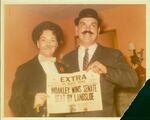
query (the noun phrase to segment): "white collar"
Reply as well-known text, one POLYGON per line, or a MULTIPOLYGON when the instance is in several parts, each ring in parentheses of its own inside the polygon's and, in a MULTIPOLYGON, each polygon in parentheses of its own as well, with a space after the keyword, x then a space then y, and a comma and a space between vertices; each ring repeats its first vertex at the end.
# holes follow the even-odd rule
POLYGON ((39 54, 38 57, 39 61, 41 62, 48 61, 52 62, 56 62, 56 57, 46 57, 43 55, 39 54))
MULTIPOLYGON (((97 43, 95 43, 88 47, 88 50, 91 51, 92 49, 92 51, 96 49, 97 47, 97 43)), ((79 49, 80 49, 84 51, 85 51, 86 47, 85 47, 81 45, 80 44, 79 49)))

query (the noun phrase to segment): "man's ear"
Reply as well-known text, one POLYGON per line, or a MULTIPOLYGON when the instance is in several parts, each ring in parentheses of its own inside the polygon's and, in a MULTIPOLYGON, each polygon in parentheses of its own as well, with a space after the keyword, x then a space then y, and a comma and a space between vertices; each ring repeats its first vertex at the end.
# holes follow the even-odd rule
POLYGON ((98 27, 98 33, 99 35, 101 30, 100 27, 98 27))

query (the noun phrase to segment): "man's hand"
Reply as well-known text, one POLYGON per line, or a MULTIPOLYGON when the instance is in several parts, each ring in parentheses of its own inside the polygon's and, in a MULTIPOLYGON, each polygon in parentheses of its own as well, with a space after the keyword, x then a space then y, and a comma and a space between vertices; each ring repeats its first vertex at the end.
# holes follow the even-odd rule
POLYGON ((34 104, 33 108, 36 109, 36 112, 39 112, 39 107, 43 106, 46 101, 47 97, 46 93, 38 93, 35 95, 34 104))
POLYGON ((107 69, 106 66, 99 62, 100 61, 96 61, 94 62, 88 66, 87 71, 91 71, 90 70, 96 73, 101 74, 106 74, 107 73, 107 69))

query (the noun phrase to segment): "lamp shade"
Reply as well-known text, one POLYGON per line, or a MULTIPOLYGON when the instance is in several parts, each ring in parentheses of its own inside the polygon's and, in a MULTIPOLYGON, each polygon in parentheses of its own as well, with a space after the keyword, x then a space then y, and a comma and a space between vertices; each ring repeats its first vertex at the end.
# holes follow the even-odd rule
POLYGON ((128 45, 128 49, 131 50, 132 50, 136 49, 135 44, 132 42, 131 41, 128 45))

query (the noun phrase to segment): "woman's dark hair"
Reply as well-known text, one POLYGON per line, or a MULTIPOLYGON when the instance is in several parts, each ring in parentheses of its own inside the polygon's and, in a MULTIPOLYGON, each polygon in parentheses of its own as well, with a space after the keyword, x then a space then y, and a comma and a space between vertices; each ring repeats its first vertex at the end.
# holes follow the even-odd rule
POLYGON ((62 30, 59 26, 59 25, 56 24, 49 21, 45 21, 39 24, 33 29, 32 34, 32 39, 35 44, 36 44, 44 30, 51 30, 56 37, 58 44, 64 43, 63 42, 63 34, 62 30))

